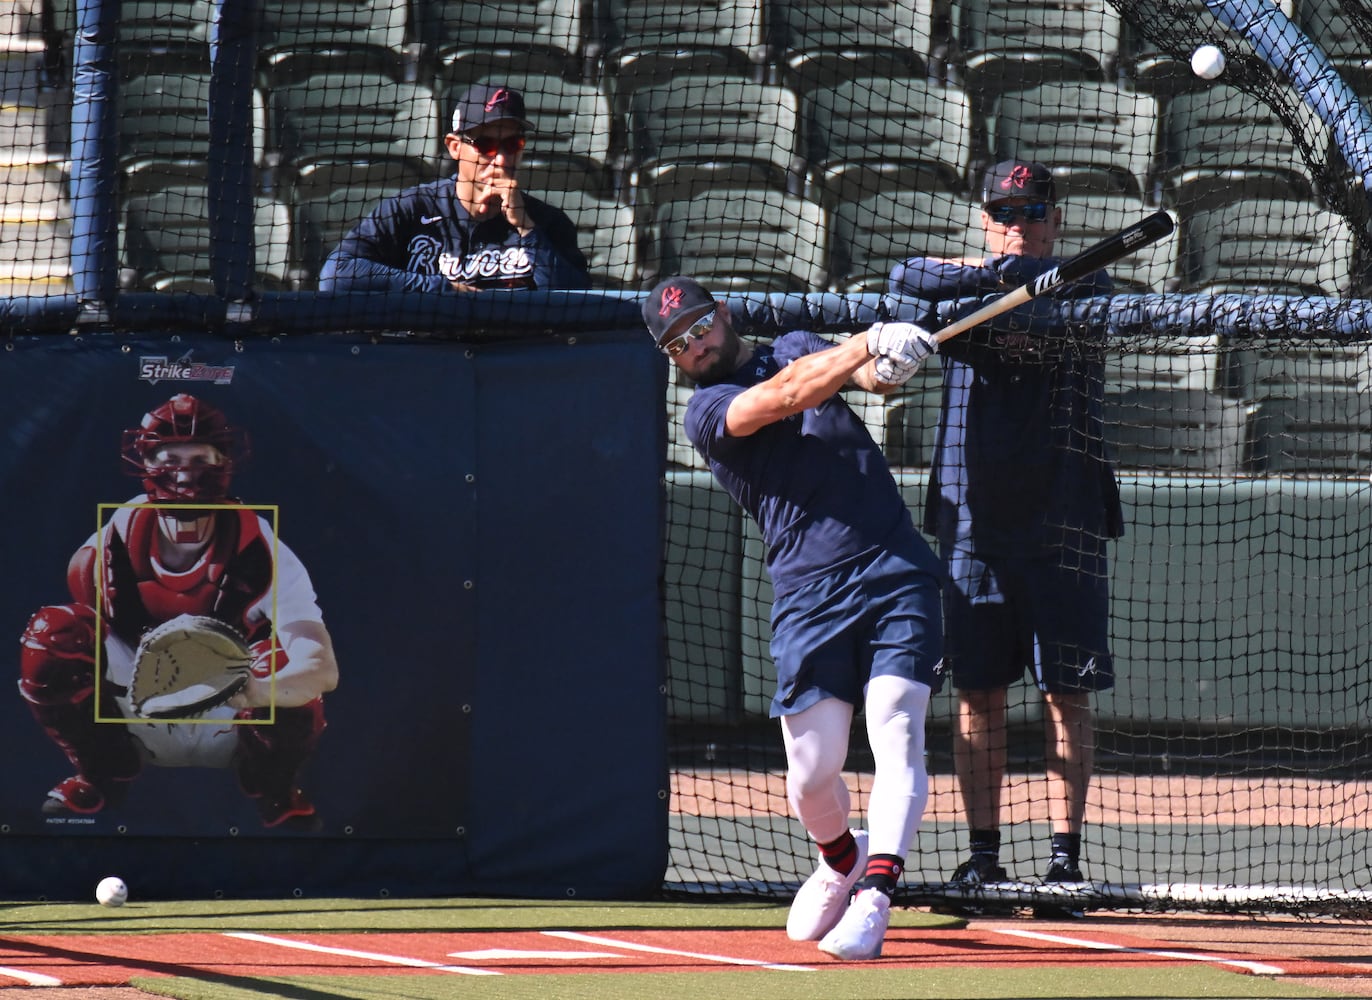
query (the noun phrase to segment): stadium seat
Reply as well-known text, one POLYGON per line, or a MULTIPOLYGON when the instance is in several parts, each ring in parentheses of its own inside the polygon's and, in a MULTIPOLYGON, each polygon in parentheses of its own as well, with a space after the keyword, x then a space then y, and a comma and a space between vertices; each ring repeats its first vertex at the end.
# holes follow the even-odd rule
POLYGON ((952 6, 956 36, 963 60, 962 84, 983 107, 998 94, 1064 80, 1103 80, 1113 77, 1113 67, 1118 57, 1122 23, 1119 12, 1106 0, 1045 0, 1033 4, 1016 0, 960 0, 952 6))
MULTIPOLYGON (((204 187, 187 186, 131 197, 125 202, 122 285, 138 290, 214 292, 210 276, 210 201, 204 187)), ((288 290, 296 276, 291 257, 291 223, 289 209, 283 202, 259 198, 254 202, 255 274, 259 287, 275 290, 288 290)))
MULTIPOLYGON (((1091 245, 1116 233, 1153 212, 1139 197, 1120 194, 1077 194, 1070 190, 1060 201, 1064 221, 1054 247, 1058 256, 1066 258, 1081 252, 1091 245)), ((1175 213, 1170 213, 1176 228, 1167 238, 1140 248, 1111 264, 1108 269, 1120 292, 1161 292, 1173 290, 1180 279, 1178 267, 1181 257, 1181 227, 1175 213)))
POLYGON ((388 0, 258 0, 258 63, 263 85, 269 89, 329 73, 367 74, 382 73, 398 81, 405 77, 405 51, 408 5, 388 0))
POLYGON ((483 78, 533 72, 593 82, 599 42, 587 37, 593 22, 587 15, 590 0, 489 0, 458 2, 451 0, 417 0, 419 39, 432 54, 441 89, 460 89, 483 78))
POLYGON ((635 93, 627 123, 629 137, 632 199, 651 204, 690 196, 719 187, 770 185, 782 191, 799 191, 803 186, 803 160, 796 152, 800 101, 790 89, 710 75, 683 76, 670 84, 646 88, 635 93))
POLYGON ((997 101, 990 123, 992 160, 1020 157, 1041 162, 1052 168, 1062 190, 1074 194, 1080 192, 1121 193, 1145 197, 1154 161, 1158 129, 1158 106, 1154 97, 1123 90, 1116 84, 1084 82, 1058 83, 1003 94, 997 101))
POLYGON ((210 68, 209 41, 215 6, 208 0, 122 0, 119 15, 119 36, 118 58, 121 75, 125 78, 150 72, 166 74, 173 72, 208 72, 210 68))
MULTIPOLYGON (((1163 115, 1161 165, 1155 179, 1164 203, 1175 207, 1182 215, 1242 198, 1306 198, 1312 195, 1312 173, 1282 119, 1269 107, 1230 84, 1216 84, 1205 89, 1178 94, 1167 102, 1163 115)), ((1303 116, 1303 135, 1315 163, 1323 163, 1329 146, 1329 132, 1292 88, 1288 88, 1289 103, 1303 116)))
MULTIPOLYGON (((124 81, 118 90, 120 167, 127 175, 149 170, 169 169, 192 177, 202 172, 210 152, 208 107, 211 75, 204 73, 149 73, 124 81)), ((255 89, 252 98, 253 163, 264 163, 266 142, 266 119, 265 100, 255 89)))
POLYGON ((805 102, 805 123, 809 138, 808 169, 811 196, 829 205, 862 198, 882 190, 925 188, 964 191, 972 144, 972 114, 969 100, 961 90, 923 80, 896 80, 866 76, 834 87, 815 89, 805 102))
MULTIPOLYGON (((523 93, 527 118, 534 126, 521 162, 520 173, 537 190, 585 190, 602 199, 616 197, 618 186, 617 175, 622 166, 623 128, 616 121, 608 98, 596 85, 575 83, 560 77, 536 72, 487 77, 484 82, 505 84, 523 93)), ((452 109, 466 84, 458 84, 447 93, 442 107, 452 109)))
POLYGON ((1372 350, 1366 344, 1348 345, 1314 341, 1237 343, 1226 353, 1225 392, 1246 398, 1289 397, 1309 391, 1342 391, 1372 395, 1372 350))
POLYGON ((1366 391, 1305 387, 1299 393, 1288 396, 1271 396, 1257 400, 1253 439, 1253 463, 1255 468, 1271 474, 1356 475, 1364 478, 1372 469, 1372 397, 1366 391))
POLYGON ((1107 392, 1119 393, 1132 388, 1200 390, 1219 392, 1222 388, 1219 376, 1223 354, 1219 337, 1215 335, 1148 335, 1129 337, 1112 337, 1107 341, 1104 367, 1107 392))
POLYGON ((1243 470, 1245 461, 1245 443, 1253 408, 1249 404, 1201 389, 1190 389, 1137 385, 1119 392, 1107 392, 1105 403, 1106 437, 1114 460, 1122 469, 1233 475, 1243 470))
POLYGON ((766 12, 772 46, 783 74, 781 81, 803 96, 818 86, 833 87, 858 77, 921 78, 926 72, 925 58, 930 40, 934 35, 934 6, 931 0, 865 0, 813 3, 794 0, 770 0, 766 12))
POLYGON ((589 261, 593 289, 634 290, 642 286, 639 270, 638 250, 639 238, 634 209, 615 200, 599 198, 588 192, 569 190, 559 192, 548 200, 567 214, 578 230, 578 245, 589 261))
POLYGON ((446 122, 441 122, 435 94, 430 86, 396 81, 383 74, 339 74, 327 73, 273 89, 270 96, 273 124, 274 148, 282 163, 299 171, 313 162, 346 162, 402 157, 433 163, 448 159, 440 139, 447 131, 446 122))
POLYGON ((857 201, 840 201, 832 210, 831 287, 838 292, 886 293, 889 274, 894 264, 911 256, 960 257, 981 252, 980 233, 973 233, 978 207, 960 196, 940 191, 905 190, 880 193, 857 201))
POLYGON ((652 225, 649 279, 680 273, 692 275, 721 296, 747 291, 784 292, 823 291, 828 283, 823 253, 829 244, 827 214, 819 204, 769 188, 712 188, 701 191, 696 197, 658 204, 652 225))
POLYGON ((1300 200, 1251 199, 1196 213, 1183 219, 1183 290, 1258 292, 1339 297, 1349 295, 1353 287, 1355 242, 1351 227, 1343 217, 1312 202, 1300 200))
POLYGON ((1333 61, 1372 61, 1372 37, 1366 38, 1358 32, 1355 20, 1347 14, 1344 4, 1338 0, 1299 0, 1296 12, 1297 25, 1313 40, 1317 42, 1322 52, 1333 61))
MULTIPOLYGON (((690 73, 764 81, 769 57, 762 0, 710 0, 704 3, 679 0, 602 0, 600 29, 605 40, 604 71, 607 87, 619 113, 626 113, 636 91, 673 82, 690 73)), ((706 99, 717 102, 715 95, 700 95, 706 99)))

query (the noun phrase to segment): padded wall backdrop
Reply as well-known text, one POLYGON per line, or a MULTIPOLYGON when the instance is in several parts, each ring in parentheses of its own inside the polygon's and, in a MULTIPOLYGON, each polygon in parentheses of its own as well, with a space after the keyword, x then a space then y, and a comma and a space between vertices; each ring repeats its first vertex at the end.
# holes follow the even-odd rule
POLYGON ((46 792, 74 769, 33 719, 13 682, 0 688, 0 881, 14 897, 87 898, 99 876, 118 871, 142 898, 290 894, 637 896, 657 890, 665 869, 667 808, 660 589, 663 426, 625 416, 660 411, 666 369, 638 331, 579 335, 574 342, 404 343, 303 336, 280 340, 105 336, 17 338, 0 357, 0 507, 7 512, 0 538, 0 632, 11 637, 0 666, 17 682, 20 633, 39 606, 67 603, 66 562, 97 526, 101 504, 126 504, 142 487, 120 467, 120 434, 177 392, 210 401, 251 435, 251 457, 233 474, 232 493, 246 503, 265 506, 277 532, 308 569, 337 652, 341 682, 325 699, 327 726, 301 780, 323 823, 318 834, 268 831, 227 767, 145 765, 123 805, 78 818, 43 815, 46 792))

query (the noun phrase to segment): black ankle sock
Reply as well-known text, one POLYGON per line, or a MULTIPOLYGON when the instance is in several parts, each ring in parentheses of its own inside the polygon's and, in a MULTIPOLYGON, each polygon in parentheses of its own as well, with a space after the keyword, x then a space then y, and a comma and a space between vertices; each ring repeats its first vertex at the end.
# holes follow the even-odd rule
POLYGON ((982 830, 974 829, 969 832, 969 849, 972 854, 986 856, 998 861, 1001 842, 1000 831, 995 829, 982 830))
POLYGON ((819 851, 826 864, 832 869, 846 875, 851 872, 856 863, 857 857, 857 847, 856 842, 851 831, 845 831, 840 837, 830 842, 819 845, 819 851))
POLYGON ((855 892, 871 888, 876 888, 888 896, 892 895, 904 869, 903 858, 895 855, 880 854, 870 856, 863 876, 855 886, 855 892))
POLYGON ((1051 837, 1051 850, 1053 856, 1067 859, 1075 863, 1079 861, 1081 834, 1055 833, 1051 837))

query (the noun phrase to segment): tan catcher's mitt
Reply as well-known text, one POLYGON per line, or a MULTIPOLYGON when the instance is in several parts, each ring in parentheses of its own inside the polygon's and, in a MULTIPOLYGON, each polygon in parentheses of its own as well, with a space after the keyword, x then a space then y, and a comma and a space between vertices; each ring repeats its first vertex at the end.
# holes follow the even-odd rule
POLYGON ((182 614, 143 634, 136 653, 129 692, 134 710, 145 718, 172 718, 198 715, 228 700, 248 682, 253 657, 248 646, 238 632, 220 620, 206 616, 182 614))

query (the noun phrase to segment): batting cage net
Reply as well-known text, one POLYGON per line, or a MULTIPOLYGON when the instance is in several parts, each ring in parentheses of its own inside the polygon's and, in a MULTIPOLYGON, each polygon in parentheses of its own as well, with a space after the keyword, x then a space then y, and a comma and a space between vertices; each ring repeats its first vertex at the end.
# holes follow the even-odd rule
MULTIPOLYGON (((728 300, 743 331, 763 338, 800 325, 838 336, 912 305, 887 293, 891 267, 908 256, 983 257, 980 181, 987 165, 1015 156, 1052 167, 1063 218, 1056 254, 1066 257, 1160 209, 1173 218, 1173 234, 1112 264, 1114 295, 1050 301, 1034 322, 1107 333, 1093 348, 1103 380, 1106 443, 1118 467, 1127 531, 1110 549, 1111 640, 1118 683, 1096 697, 1096 760, 1081 854, 1089 883, 1067 891, 1040 884, 1049 838, 1042 699, 1030 683, 1011 687, 1001 858, 1008 881, 979 890, 980 902, 1021 907, 1065 891, 1075 906, 1372 913, 1368 712, 1372 697, 1372 376, 1367 289, 1369 119, 1358 95, 1372 93, 1372 13, 1361 0, 976 0, 632 2, 628 0, 16 0, 8 5, 0 136, 6 154, 0 271, 11 317, 63 296, 98 316, 119 300, 141 303, 119 321, 157 330, 163 306, 188 293, 248 304, 268 293, 299 293, 303 316, 316 293, 394 287, 344 265, 340 248, 363 217, 397 228, 395 193, 454 175, 453 112, 471 86, 510 87, 524 96, 527 146, 477 152, 513 162, 522 188, 570 218, 594 294, 637 296, 663 275, 690 273, 728 300)), ((788 894, 814 867, 814 852, 787 805, 768 651, 770 596, 759 539, 684 439, 680 417, 691 387, 675 378, 668 392, 666 607, 673 788, 668 889, 701 894, 788 894)), ((935 698, 927 728, 931 797, 901 891, 909 903, 959 902, 964 891, 944 883, 967 853, 967 832, 950 754, 955 701, 948 689, 935 698)), ((935 362, 895 397, 852 400, 886 453, 919 521, 940 405, 941 371, 935 362)), ((418 276, 404 288, 523 283, 499 254, 467 257, 403 231, 386 266, 418 276)), ((849 767, 857 808, 865 806, 871 770, 859 721, 849 767)))

